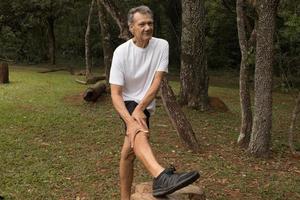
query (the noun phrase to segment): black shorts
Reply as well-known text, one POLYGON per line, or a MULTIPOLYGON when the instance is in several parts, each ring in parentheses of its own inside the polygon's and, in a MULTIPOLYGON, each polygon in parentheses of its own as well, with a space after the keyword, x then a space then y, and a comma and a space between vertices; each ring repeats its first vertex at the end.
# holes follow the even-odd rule
MULTIPOLYGON (((126 101, 124 102, 127 109, 130 115, 131 115, 138 104, 139 103, 137 103, 134 101, 126 101)), ((145 108, 144 113, 146 116, 146 121, 148 128, 150 128, 150 124, 149 122, 150 116, 150 112, 146 109, 145 108)), ((126 123, 123 121, 125 125, 125 130, 127 129, 126 127, 126 123)))

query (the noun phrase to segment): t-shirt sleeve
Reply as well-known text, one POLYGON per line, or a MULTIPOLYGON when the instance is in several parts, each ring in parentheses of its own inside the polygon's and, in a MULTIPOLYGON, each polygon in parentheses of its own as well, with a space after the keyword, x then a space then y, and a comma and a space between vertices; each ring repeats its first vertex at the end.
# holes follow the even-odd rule
POLYGON ((112 61, 110 72, 109 83, 112 84, 123 86, 124 84, 124 75, 123 66, 122 57, 119 52, 117 48, 114 52, 113 56, 112 61))
POLYGON ((162 55, 157 71, 161 71, 168 72, 169 55, 169 46, 168 42, 166 42, 163 48, 162 55))

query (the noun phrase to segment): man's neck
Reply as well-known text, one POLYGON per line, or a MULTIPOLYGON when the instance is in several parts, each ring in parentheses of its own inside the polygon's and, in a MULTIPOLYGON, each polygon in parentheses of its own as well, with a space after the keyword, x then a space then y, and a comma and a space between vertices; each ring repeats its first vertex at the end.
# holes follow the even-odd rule
POLYGON ((132 39, 135 45, 141 48, 146 48, 148 46, 149 42, 149 40, 147 41, 139 41, 135 38, 132 39))

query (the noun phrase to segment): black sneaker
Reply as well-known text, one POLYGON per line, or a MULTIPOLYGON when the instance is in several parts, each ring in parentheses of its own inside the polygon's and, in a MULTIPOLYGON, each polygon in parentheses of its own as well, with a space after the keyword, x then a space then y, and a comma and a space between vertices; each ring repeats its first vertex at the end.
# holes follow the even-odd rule
POLYGON ((163 197, 176 191, 194 182, 200 177, 199 173, 195 171, 183 173, 175 173, 173 172, 177 170, 173 166, 172 168, 168 168, 163 171, 157 178, 154 178, 153 183, 153 196, 156 197, 163 197))

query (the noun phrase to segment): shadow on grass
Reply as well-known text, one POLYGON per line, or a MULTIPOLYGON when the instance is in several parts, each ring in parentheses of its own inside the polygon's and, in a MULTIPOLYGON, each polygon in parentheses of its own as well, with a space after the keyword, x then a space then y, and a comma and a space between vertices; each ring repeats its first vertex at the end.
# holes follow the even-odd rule
POLYGON ((4 200, 4 197, 0 196, 0 200, 4 200))

